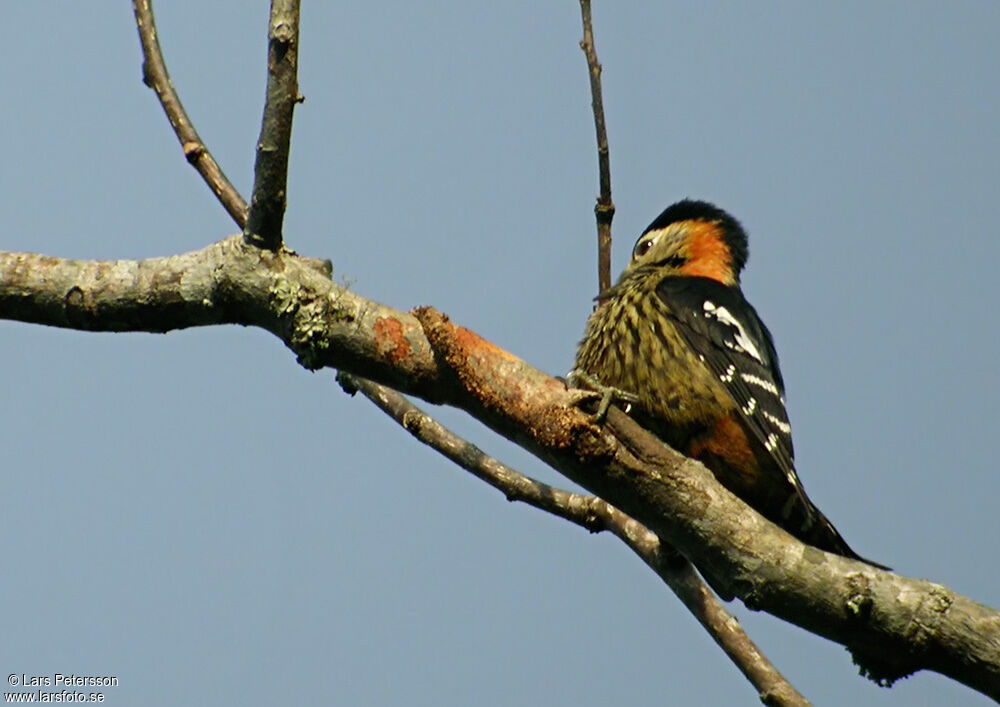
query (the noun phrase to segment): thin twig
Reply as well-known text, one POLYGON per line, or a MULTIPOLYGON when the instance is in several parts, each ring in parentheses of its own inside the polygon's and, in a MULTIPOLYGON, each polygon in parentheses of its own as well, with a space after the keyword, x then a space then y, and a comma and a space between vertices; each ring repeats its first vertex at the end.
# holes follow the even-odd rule
POLYGON ((770 705, 804 705, 809 704, 783 677, 757 648, 736 621, 706 587, 691 564, 680 555, 664 547, 657 536, 632 518, 598 497, 572 493, 551 486, 519 473, 486 454, 476 446, 452 433, 396 391, 363 378, 340 372, 338 380, 348 392, 360 392, 420 441, 503 493, 509 501, 520 501, 574 523, 592 532, 609 531, 624 542, 672 589, 723 650, 757 689, 764 703, 770 705))
POLYGON ((268 76, 265 105, 260 135, 257 145, 254 175, 254 183, 248 219, 243 235, 247 242, 272 251, 278 250, 282 244, 282 225, 286 204, 286 185, 294 105, 302 100, 298 92, 297 77, 300 8, 298 0, 271 0, 268 40, 268 76))
POLYGON ((611 225, 615 211, 611 195, 610 160, 603 104, 601 80, 602 68, 598 60, 594 43, 590 0, 580 0, 583 28, 583 38, 580 43, 588 64, 598 153, 600 192, 595 208, 598 238, 598 271, 599 293, 603 293, 611 285, 610 263, 611 241, 611 225))
POLYGON ((132 0, 143 56, 143 82, 154 90, 182 147, 185 157, 202 177, 233 219, 241 229, 247 224, 247 204, 227 178, 204 144, 187 115, 170 79, 159 44, 150 0, 132 0))

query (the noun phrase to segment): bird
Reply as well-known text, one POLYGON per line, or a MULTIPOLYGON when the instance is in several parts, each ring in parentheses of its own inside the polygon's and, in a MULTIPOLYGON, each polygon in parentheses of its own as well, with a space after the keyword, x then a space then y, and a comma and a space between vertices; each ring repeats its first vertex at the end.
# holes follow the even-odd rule
POLYGON ((747 233, 733 216, 707 201, 684 199, 666 208, 637 238, 629 263, 614 286, 599 295, 578 350, 571 378, 599 391, 612 391, 628 403, 630 416, 672 448, 703 463, 722 484, 758 512, 800 540, 819 549, 884 568, 858 555, 807 495, 796 472, 790 422, 786 411, 783 381, 772 336, 741 290, 740 276, 749 256, 747 233))

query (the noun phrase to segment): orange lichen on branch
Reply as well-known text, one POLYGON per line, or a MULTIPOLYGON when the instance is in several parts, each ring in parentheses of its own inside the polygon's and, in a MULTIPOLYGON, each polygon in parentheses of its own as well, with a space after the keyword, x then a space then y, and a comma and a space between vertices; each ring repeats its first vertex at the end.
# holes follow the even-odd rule
POLYGON ((500 409, 505 406, 496 398, 503 389, 519 389, 520 375, 527 364, 470 330, 453 324, 446 315, 430 307, 419 307, 412 312, 420 322, 428 339, 436 354, 459 380, 463 388, 472 393, 484 404, 491 408, 500 409))
POLYGON ((452 325, 454 342, 457 348, 464 352, 467 357, 480 357, 486 359, 498 358, 510 362, 520 362, 520 359, 470 330, 460 326, 452 325))
POLYGON ((405 358, 411 354, 411 347, 405 336, 402 325, 396 318, 383 317, 376 320, 374 327, 374 332, 377 350, 380 355, 395 364, 401 363, 405 358))
POLYGON ((469 330, 451 323, 446 315, 430 307, 421 307, 412 312, 420 322, 437 359, 449 370, 462 390, 476 400, 479 406, 496 416, 489 424, 500 431, 515 430, 519 434, 526 434, 544 448, 569 448, 580 434, 596 435, 598 428, 592 425, 588 416, 572 405, 572 397, 564 383, 549 376, 469 330), (508 427, 512 423, 517 427, 508 427))

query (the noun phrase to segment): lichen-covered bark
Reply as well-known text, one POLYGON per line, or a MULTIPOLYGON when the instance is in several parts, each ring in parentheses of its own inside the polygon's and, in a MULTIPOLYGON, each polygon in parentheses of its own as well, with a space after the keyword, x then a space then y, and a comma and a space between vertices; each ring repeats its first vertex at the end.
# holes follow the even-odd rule
POLYGON ((300 363, 310 369, 326 367, 345 368, 433 400, 436 396, 437 365, 418 321, 409 314, 377 304, 333 284, 326 264, 284 250, 274 253, 245 245, 241 237, 232 237, 201 250, 174 256, 138 261, 74 261, 33 254, 0 253, 0 318, 89 331, 121 332, 126 331, 164 332, 176 329, 217 324, 237 324, 262 327, 278 336, 295 352, 300 363))

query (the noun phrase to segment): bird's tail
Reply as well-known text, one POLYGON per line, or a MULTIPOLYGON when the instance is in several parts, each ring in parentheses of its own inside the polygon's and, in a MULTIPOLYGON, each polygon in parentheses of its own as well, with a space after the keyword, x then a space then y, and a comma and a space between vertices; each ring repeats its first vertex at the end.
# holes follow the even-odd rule
POLYGON ((847 543, 829 520, 813 505, 816 520, 800 537, 803 541, 820 549, 852 559, 861 561, 880 569, 890 571, 891 568, 858 555, 847 543))

